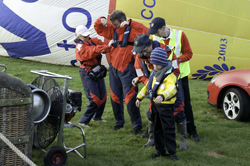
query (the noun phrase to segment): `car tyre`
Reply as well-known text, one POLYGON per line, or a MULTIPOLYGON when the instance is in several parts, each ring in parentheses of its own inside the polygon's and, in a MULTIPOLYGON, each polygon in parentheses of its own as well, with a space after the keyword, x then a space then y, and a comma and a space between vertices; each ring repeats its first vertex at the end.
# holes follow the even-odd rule
POLYGON ((239 88, 231 88, 226 91, 224 96, 223 97, 223 104, 222 102, 223 110, 224 114, 226 118, 230 120, 245 121, 249 119, 250 113, 250 109, 249 111, 250 106, 249 99, 249 95, 243 90, 239 88))

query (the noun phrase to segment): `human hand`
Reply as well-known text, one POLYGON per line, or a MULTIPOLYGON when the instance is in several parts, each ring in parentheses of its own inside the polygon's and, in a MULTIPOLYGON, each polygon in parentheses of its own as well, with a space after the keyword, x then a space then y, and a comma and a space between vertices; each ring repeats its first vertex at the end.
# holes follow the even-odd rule
POLYGON ((132 85, 135 86, 137 86, 139 82, 139 81, 138 77, 135 77, 132 81, 132 85))
POLYGON ((113 39, 109 41, 108 46, 111 47, 113 46, 111 45, 115 42, 114 41, 113 39))
POLYGON ((120 27, 123 27, 129 24, 129 22, 127 21, 123 21, 120 25, 120 27))
POLYGON ((140 100, 138 98, 135 103, 136 105, 136 107, 140 108, 140 100))
POLYGON ((103 25, 103 26, 107 27, 107 19, 105 18, 101 18, 100 20, 103 25))
POLYGON ((155 101, 153 101, 157 104, 159 104, 163 101, 163 97, 160 95, 158 95, 155 99, 155 101))

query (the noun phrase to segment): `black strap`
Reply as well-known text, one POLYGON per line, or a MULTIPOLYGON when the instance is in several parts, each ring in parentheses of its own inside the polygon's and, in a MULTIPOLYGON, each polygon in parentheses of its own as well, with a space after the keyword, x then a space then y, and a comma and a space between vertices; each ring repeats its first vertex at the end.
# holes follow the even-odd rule
MULTIPOLYGON (((134 45, 134 42, 127 42, 127 45, 134 45)), ((123 41, 118 41, 119 45, 122 45, 123 41)))

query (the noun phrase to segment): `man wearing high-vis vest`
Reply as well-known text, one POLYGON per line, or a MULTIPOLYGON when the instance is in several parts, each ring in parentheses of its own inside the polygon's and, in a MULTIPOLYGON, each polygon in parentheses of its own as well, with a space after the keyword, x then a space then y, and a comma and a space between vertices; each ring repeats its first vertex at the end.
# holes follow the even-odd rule
POLYGON ((95 22, 94 27, 98 35, 102 36, 109 40, 113 40, 114 42, 110 51, 109 77, 111 100, 111 102, 116 123, 113 129, 116 130, 123 128, 125 122, 124 115, 124 109, 123 104, 126 103, 128 112, 131 120, 135 136, 141 132, 142 125, 141 116, 139 108, 135 106, 135 102, 138 89, 131 84, 132 80, 136 75, 134 67, 134 55, 130 52, 132 51, 135 37, 141 33, 147 33, 148 28, 141 24, 134 21, 130 19, 127 22, 125 13, 119 10, 114 10, 111 14, 109 18, 111 22, 107 22, 107 18, 103 17, 98 18, 95 22), (131 28, 133 23, 137 27, 141 27, 140 31, 131 28))
POLYGON ((186 115, 187 121, 187 131, 193 141, 194 140, 195 142, 199 142, 199 139, 194 121, 189 89, 188 76, 190 73, 190 68, 189 61, 192 57, 193 53, 188 40, 187 37, 184 32, 180 30, 172 29, 171 28, 166 26, 165 21, 163 18, 157 17, 152 20, 148 33, 152 35, 152 40, 157 40, 161 43, 168 45, 175 46, 175 53, 180 63, 179 68, 180 66, 180 77, 181 77, 184 94, 184 105, 185 103, 184 110, 186 115))

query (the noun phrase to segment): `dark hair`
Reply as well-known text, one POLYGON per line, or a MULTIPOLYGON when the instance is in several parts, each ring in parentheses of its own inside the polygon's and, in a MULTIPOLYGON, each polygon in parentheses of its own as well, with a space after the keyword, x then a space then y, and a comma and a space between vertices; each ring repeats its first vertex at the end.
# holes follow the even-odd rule
POLYGON ((147 43, 146 44, 144 48, 147 47, 151 46, 152 44, 153 46, 153 41, 151 40, 147 43))
POLYGON ((120 10, 114 10, 111 14, 109 18, 111 21, 119 20, 117 21, 122 22, 126 20, 126 16, 125 13, 120 10))

